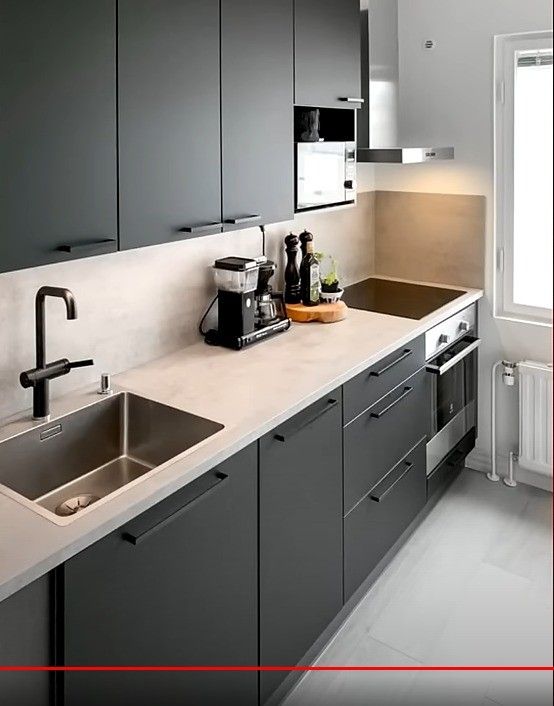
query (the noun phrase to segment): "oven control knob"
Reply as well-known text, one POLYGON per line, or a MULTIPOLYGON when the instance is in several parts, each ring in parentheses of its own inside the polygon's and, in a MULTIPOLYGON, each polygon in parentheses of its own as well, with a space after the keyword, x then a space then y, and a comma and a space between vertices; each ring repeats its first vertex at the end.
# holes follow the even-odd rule
POLYGON ((470 323, 466 321, 461 321, 459 325, 459 331, 462 332, 468 332, 470 329, 470 323))
POLYGON ((447 344, 450 340, 450 336, 446 334, 440 334, 439 339, 439 344, 444 345, 442 344, 447 344))

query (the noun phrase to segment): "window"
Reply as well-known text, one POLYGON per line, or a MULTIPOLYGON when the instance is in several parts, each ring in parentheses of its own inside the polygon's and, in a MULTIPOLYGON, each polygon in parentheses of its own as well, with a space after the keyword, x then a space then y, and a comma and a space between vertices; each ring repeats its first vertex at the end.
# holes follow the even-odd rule
POLYGON ((495 312, 497 316, 545 324, 552 323, 553 287, 553 154, 553 70, 552 31, 496 37, 495 45, 495 81, 496 85, 495 122, 495 230, 497 261, 495 288, 495 312))

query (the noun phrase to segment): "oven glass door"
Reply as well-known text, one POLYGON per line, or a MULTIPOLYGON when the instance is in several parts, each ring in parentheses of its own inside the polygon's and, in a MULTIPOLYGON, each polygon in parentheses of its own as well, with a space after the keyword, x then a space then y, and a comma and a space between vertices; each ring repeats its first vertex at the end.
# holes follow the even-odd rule
POLYGON ((478 355, 477 351, 480 341, 472 336, 465 336, 428 363, 427 368, 430 388, 431 408, 431 425, 427 450, 427 472, 431 472, 476 423, 477 397, 477 371, 478 355))
POLYGON ((297 209, 303 209, 345 202, 345 142, 321 142, 319 143, 297 143, 297 209))

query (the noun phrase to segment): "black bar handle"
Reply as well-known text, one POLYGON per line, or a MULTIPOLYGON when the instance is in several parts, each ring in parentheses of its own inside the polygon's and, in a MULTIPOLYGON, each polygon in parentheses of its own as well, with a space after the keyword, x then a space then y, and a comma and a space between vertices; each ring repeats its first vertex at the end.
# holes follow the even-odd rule
POLYGON ((154 534, 159 530, 166 526, 183 514, 199 501, 204 499, 218 488, 229 476, 221 471, 215 471, 213 474, 216 480, 210 487, 202 491, 193 498, 188 501, 181 507, 154 525, 139 533, 127 532, 122 533, 122 539, 136 546, 138 544, 154 534))
POLYGON ((111 239, 104 239, 86 242, 87 243, 67 244, 62 244, 56 248, 56 251, 70 254, 90 251, 93 252, 112 243, 116 243, 116 239, 109 238, 111 239))
POLYGON ((379 412, 372 412, 370 415, 372 418, 379 419, 387 413, 394 407, 399 403, 413 391, 413 387, 409 386, 406 386, 401 395, 397 399, 392 402, 379 412))
POLYGON ((399 482, 406 476, 413 466, 413 462, 405 461, 404 464, 405 467, 400 466, 400 472, 394 475, 394 471, 388 475, 393 476, 392 482, 386 483, 389 479, 387 475, 370 493, 371 500, 378 502, 382 502, 399 482))
POLYGON ((261 215, 257 214, 245 216, 244 217, 230 218, 225 219, 224 222, 226 224, 238 225, 240 224, 255 223, 261 220, 261 215))
POLYGON ((379 370, 370 372, 370 376, 378 377, 385 373, 392 368, 411 355, 413 351, 410 349, 406 348, 399 357, 395 359, 391 362, 379 370))
POLYGON ((84 367, 86 367, 94 365, 94 360, 92 359, 84 359, 86 360, 74 361, 69 362, 68 367, 70 369, 84 367))
MULTIPOLYGON (((299 427, 294 430, 290 436, 293 436, 302 429, 311 424, 327 412, 334 408, 338 404, 337 400, 330 398, 327 402, 327 406, 322 410, 318 412, 309 419, 299 427)), ((274 434, 274 439, 284 443, 288 438, 281 434, 274 434)))
POLYGON ((340 98, 339 96, 339 101, 344 102, 355 104, 364 104, 365 102, 364 98, 358 97, 353 97, 341 96, 340 98))
POLYGON ((188 225, 178 229, 178 232, 191 233, 199 233, 219 228, 221 228, 223 224, 220 222, 211 222, 207 223, 192 225, 188 225))
POLYGON ((48 364, 43 367, 31 369, 20 374, 20 384, 25 388, 33 387, 39 382, 47 379, 50 380, 68 374, 72 368, 84 367, 94 365, 93 359, 71 362, 67 359, 63 358, 48 364))

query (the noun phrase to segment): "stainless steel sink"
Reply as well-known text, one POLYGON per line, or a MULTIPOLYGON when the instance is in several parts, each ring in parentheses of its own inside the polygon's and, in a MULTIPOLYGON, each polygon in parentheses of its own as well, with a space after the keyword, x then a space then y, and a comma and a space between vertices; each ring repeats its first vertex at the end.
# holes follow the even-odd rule
POLYGON ((8 494, 44 514, 53 514, 50 519, 75 516, 84 508, 102 499, 209 437, 223 428, 221 424, 156 402, 127 392, 122 392, 46 424, 0 442, 0 485, 4 486, 8 494))

